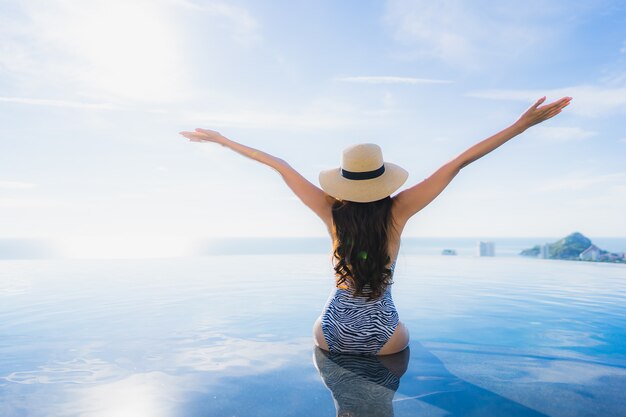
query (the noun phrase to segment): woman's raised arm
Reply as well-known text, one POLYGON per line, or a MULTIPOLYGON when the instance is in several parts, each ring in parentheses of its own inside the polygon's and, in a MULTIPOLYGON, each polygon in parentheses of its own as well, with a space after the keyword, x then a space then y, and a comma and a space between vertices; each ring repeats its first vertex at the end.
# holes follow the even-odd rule
POLYGON ((280 174, 285 182, 301 201, 318 215, 330 230, 332 222, 332 201, 325 192, 310 182, 294 169, 285 161, 262 151, 243 145, 229 139, 217 132, 212 130, 196 128, 194 132, 183 131, 179 133, 193 142, 213 142, 229 148, 242 155, 262 163, 272 168, 280 174))
POLYGON ((546 105, 540 106, 547 97, 543 97, 534 104, 512 125, 484 140, 474 145, 442 166, 430 176, 418 184, 399 193, 395 197, 396 214, 400 222, 405 222, 435 199, 447 186, 461 169, 492 151, 530 127, 542 122, 560 113, 571 101, 572 97, 566 97, 546 105))

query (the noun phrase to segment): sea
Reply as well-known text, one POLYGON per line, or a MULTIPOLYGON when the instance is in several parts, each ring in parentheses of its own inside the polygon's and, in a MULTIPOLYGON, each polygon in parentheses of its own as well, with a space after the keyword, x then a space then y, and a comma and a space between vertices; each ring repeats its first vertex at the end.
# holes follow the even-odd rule
MULTIPOLYGON (((400 317, 412 334, 409 348, 399 354, 380 357, 327 354, 313 346, 312 325, 320 314, 333 286, 329 243, 323 239, 258 239, 220 239, 204 243, 193 256, 145 259, 0 259, 0 416, 130 416, 134 417, 187 416, 577 416, 626 416, 626 265, 518 257, 519 250, 553 240, 495 238, 495 257, 481 257, 476 254, 477 239, 404 238, 391 289, 400 317), (441 256, 442 249, 455 249, 458 256, 441 256)), ((592 239, 602 248, 617 252, 626 250, 626 239, 592 239)))

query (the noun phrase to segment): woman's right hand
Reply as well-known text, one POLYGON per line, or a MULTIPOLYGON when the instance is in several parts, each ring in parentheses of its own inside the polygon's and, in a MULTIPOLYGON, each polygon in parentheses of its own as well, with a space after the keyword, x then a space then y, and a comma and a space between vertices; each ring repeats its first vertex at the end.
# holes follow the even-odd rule
POLYGON ((224 144, 226 138, 222 135, 219 132, 207 129, 196 128, 194 132, 185 131, 179 132, 179 133, 193 142, 212 142, 220 144, 224 144))

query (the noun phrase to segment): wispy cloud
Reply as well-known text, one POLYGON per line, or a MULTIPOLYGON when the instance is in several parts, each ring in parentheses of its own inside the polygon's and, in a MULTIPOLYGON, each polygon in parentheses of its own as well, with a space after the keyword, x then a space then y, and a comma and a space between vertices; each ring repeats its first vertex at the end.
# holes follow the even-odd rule
MULTIPOLYGON (((569 12, 572 8, 561 8, 556 4, 547 5, 535 1, 523 8, 513 1, 495 3, 487 1, 466 2, 461 0, 453 0, 436 2, 425 0, 388 0, 384 20, 396 39, 422 58, 434 58, 450 64, 462 64, 466 67, 483 68, 502 61, 503 57, 513 59, 540 46, 565 24, 557 25, 552 21, 550 25, 543 24, 548 17, 569 12)), ((569 20, 561 19, 563 23, 569 20)))
POLYGON ((317 97, 297 108, 289 108, 266 101, 257 101, 230 99, 226 98, 220 108, 192 109, 188 111, 183 111, 179 117, 183 123, 200 123, 208 126, 223 127, 232 127, 298 131, 303 130, 352 128, 357 126, 372 125, 385 122, 389 116, 393 114, 393 96, 387 95, 382 97, 381 107, 372 109, 362 104, 332 96, 323 96, 317 97))
MULTIPOLYGON (((19 104, 41 106, 60 107, 69 108, 88 109, 101 110, 124 111, 138 111, 138 109, 133 109, 128 107, 120 106, 108 103, 89 103, 74 101, 51 99, 42 99, 18 97, 0 97, 0 101, 19 104)), ((165 113, 167 110, 157 109, 143 109, 139 111, 154 113, 165 113)))
POLYGON ((592 199, 587 196, 580 196, 572 200, 572 204, 582 209, 593 210, 593 214, 602 213, 608 219, 613 221, 608 228, 608 233, 617 233, 616 236, 624 236, 615 228, 620 222, 626 207, 626 200, 623 195, 626 195, 626 184, 613 184, 603 189, 599 195, 594 195, 592 199))
POLYGON ((352 76, 350 77, 335 77, 333 80, 343 82, 363 83, 374 84, 446 84, 454 82, 450 80, 407 77, 389 76, 352 76))
POLYGON ((550 141, 560 142, 575 141, 581 141, 597 135, 597 132, 588 130, 578 127, 558 127, 538 126, 533 128, 533 133, 536 137, 550 141))
POLYGON ((14 181, 0 180, 0 189, 30 189, 35 187, 36 185, 34 183, 19 181, 14 181))
POLYGON ((586 189, 592 187, 623 184, 626 180, 626 172, 616 172, 618 173, 580 175, 582 174, 569 175, 565 177, 547 180, 537 188, 540 191, 573 190, 577 190, 586 189))
POLYGON ((256 18, 245 8, 225 2, 212 1, 204 4, 198 4, 190 0, 165 0, 171 3, 197 12, 201 12, 207 15, 216 17, 225 22, 225 28, 231 32, 234 39, 239 43, 248 46, 259 43, 262 39, 259 30, 259 24, 256 18))
POLYGON ((208 126, 223 127, 260 128, 261 129, 286 129, 290 130, 309 129, 330 129, 351 126, 355 123, 347 118, 342 117, 329 114, 311 113, 302 113, 298 114, 294 113, 259 111, 248 111, 214 112, 208 111, 206 112, 200 112, 188 113, 183 116, 183 121, 190 123, 202 123, 208 126))
POLYGON ((539 98, 545 95, 553 99, 557 99, 566 96, 572 96, 573 100, 567 111, 585 116, 596 117, 615 112, 626 110, 626 88, 609 88, 600 86, 588 85, 582 85, 556 89, 536 90, 481 90, 468 92, 465 96, 495 100, 503 100, 522 101, 530 104, 539 98))
POLYGON ((43 199, 38 199, 11 198, 7 197, 5 198, 0 198, 0 208, 9 208, 13 209, 18 208, 45 208, 56 207, 71 206, 69 202, 43 199))
POLYGON ((73 101, 49 99, 22 98, 20 97, 0 97, 0 101, 21 104, 41 106, 63 107, 74 108, 90 109, 113 110, 129 110, 126 108, 122 107, 110 104, 111 103, 86 103, 73 101))

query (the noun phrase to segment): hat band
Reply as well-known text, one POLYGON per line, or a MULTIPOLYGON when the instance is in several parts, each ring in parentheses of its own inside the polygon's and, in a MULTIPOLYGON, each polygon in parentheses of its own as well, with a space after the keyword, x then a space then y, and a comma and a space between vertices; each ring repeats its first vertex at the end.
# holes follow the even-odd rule
POLYGON ((379 168, 372 171, 358 172, 354 172, 341 169, 341 174, 344 178, 352 180, 363 180, 376 178, 380 176, 385 172, 385 168, 384 164, 379 168))

